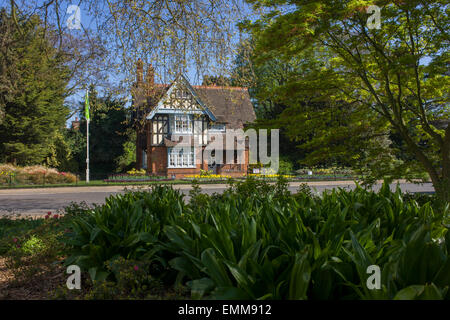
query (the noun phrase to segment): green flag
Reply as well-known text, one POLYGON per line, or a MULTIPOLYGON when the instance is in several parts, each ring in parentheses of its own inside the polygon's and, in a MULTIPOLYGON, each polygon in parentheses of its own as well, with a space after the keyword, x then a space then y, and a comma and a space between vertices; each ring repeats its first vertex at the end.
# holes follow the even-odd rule
POLYGON ((85 116, 86 120, 90 120, 89 109, 89 101, 88 90, 86 90, 85 103, 85 116))

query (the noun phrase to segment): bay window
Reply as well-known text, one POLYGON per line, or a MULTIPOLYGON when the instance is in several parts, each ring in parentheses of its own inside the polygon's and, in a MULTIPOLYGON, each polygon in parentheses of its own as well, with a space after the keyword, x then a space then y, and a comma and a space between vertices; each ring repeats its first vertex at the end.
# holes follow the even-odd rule
POLYGON ((179 168, 194 167, 195 165, 195 159, 194 148, 192 147, 190 148, 174 147, 172 148, 168 148, 168 160, 169 168, 179 168))

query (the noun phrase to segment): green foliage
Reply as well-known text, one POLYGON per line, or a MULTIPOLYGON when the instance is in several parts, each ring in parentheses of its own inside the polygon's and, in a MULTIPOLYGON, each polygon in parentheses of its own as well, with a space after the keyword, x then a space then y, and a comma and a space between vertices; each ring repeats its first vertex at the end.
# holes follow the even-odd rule
POLYGON ((17 245, 19 240, 20 235, 24 234, 31 230, 32 230, 41 225, 44 221, 41 219, 38 220, 29 218, 19 217, 5 216, 0 217, 0 255, 4 254, 13 247, 17 245))
POLYGON ((164 288, 160 280, 154 278, 151 274, 151 265, 137 261, 127 260, 122 257, 106 262, 108 272, 114 275, 115 282, 100 282, 94 281, 93 287, 84 298, 87 299, 118 299, 122 298, 129 299, 154 299, 156 295, 162 295, 164 291, 164 288))
POLYGON ((229 78, 222 76, 212 76, 204 75, 203 78, 202 85, 207 86, 215 85, 216 86, 229 86, 231 85, 231 81, 229 78))
POLYGON ((122 195, 112 196, 107 199, 105 205, 89 210, 84 214, 75 216, 72 222, 72 233, 66 235, 65 243, 73 247, 72 256, 67 259, 66 264, 76 264, 88 271, 93 280, 103 280, 112 275, 106 268, 106 261, 122 256, 127 259, 133 259, 152 260, 159 247, 158 241, 164 225, 169 224, 178 215, 182 215, 184 204, 182 200, 183 195, 172 189, 159 186, 154 186, 151 192, 129 192, 122 195))
POLYGON ((198 180, 194 179, 195 180, 192 180, 191 188, 189 192, 190 202, 191 206, 193 206, 199 209, 202 208, 206 208, 207 204, 208 206, 209 196, 201 192, 201 188, 198 180))
POLYGON ((35 236, 31 236, 23 245, 22 249, 25 254, 31 255, 39 252, 44 250, 46 248, 44 242, 39 238, 35 236))
POLYGON ((287 159, 280 158, 279 163, 279 167, 278 174, 283 175, 291 174, 295 171, 293 170, 294 166, 293 163, 287 159))
POLYGON ((107 262, 119 256, 140 261, 148 261, 153 267, 149 274, 167 285, 185 284, 191 289, 191 298, 238 299, 418 299, 426 298, 448 299, 450 264, 449 207, 433 210, 429 202, 403 197, 399 189, 392 193, 386 183, 377 194, 358 187, 353 192, 342 189, 326 192, 321 196, 312 196, 310 190, 303 188, 295 195, 290 195, 283 180, 279 180, 275 186, 249 178, 246 182, 237 182, 221 195, 202 195, 196 187, 191 194, 191 203, 183 205, 180 194, 168 187, 159 187, 148 192, 137 192, 109 198, 104 206, 87 211, 73 221, 73 233, 66 242, 74 247, 73 257, 66 263, 78 263, 95 279, 118 279, 106 268, 107 262), (382 289, 370 291, 366 286, 367 277, 366 268, 373 264, 380 265, 382 289))
MULTIPOLYGON (((132 136, 127 119, 128 110, 125 107, 125 103, 122 99, 117 99, 109 95, 102 97, 98 97, 95 87, 91 86, 89 91, 90 115, 89 133, 90 137, 90 170, 98 176, 106 176, 113 172, 121 171, 131 164, 132 159, 130 143, 135 143, 135 140, 131 140, 132 136)), ((80 104, 80 117, 82 120, 80 124, 79 134, 85 142, 86 138, 86 122, 84 118, 84 99, 80 104)), ((86 146, 84 141, 84 148, 77 150, 75 157, 79 163, 85 163, 86 157, 86 146)))
POLYGON ((46 157, 45 164, 50 167, 58 168, 61 171, 67 171, 76 172, 75 167, 73 156, 68 142, 66 142, 64 134, 60 132, 57 132, 54 137, 54 141, 50 148, 50 154, 46 157))
MULTIPOLYGON (((24 22, 20 18, 18 23, 22 31, 19 32, 12 18, 7 15, 3 9, 0 14, 0 29, 8 29, 9 40, 2 42, 6 45, 0 52, 0 59, 2 66, 0 70, 0 86, 2 91, 6 87, 9 94, 2 95, 1 102, 5 115, 0 124, 0 162, 10 162, 22 165, 43 163, 47 157, 54 158, 58 143, 58 133, 64 126, 69 110, 64 104, 64 100, 70 72, 66 66, 66 57, 53 47, 51 41, 54 31, 50 29, 44 30, 38 17, 34 16, 24 22)), ((51 158, 51 162, 57 161, 51 158)))
POLYGON ((256 21, 242 24, 252 35, 255 45, 254 55, 258 57, 257 65, 264 66, 273 61, 281 61, 293 67, 276 87, 268 92, 280 102, 290 106, 282 112, 274 125, 283 126, 292 139, 297 139, 309 153, 306 163, 311 165, 322 159, 330 158, 334 162, 350 165, 354 163, 366 174, 370 173, 374 179, 384 176, 410 176, 415 173, 428 172, 439 198, 448 202, 450 198, 450 153, 448 148, 450 135, 448 99, 449 73, 443 70, 448 69, 448 31, 450 24, 447 1, 383 1, 377 4, 381 9, 381 26, 377 29, 369 29, 367 23, 369 16, 365 10, 373 2, 356 0, 334 1, 257 1, 252 1, 256 7, 271 8, 256 21), (290 10, 275 10, 287 6, 290 10))
POLYGON ((116 172, 124 172, 129 170, 133 168, 136 162, 136 131, 130 128, 127 137, 128 140, 124 142, 123 147, 123 154, 119 156, 116 160, 117 164, 116 172))
POLYGON ((82 169, 85 169, 85 159, 80 158, 85 154, 86 146, 86 139, 84 135, 78 130, 65 129, 63 132, 63 139, 69 150, 67 156, 63 157, 59 166, 60 170, 76 173, 82 172, 82 169))
MULTIPOLYGON (((273 120, 278 118, 283 111, 291 106, 290 101, 287 101, 282 94, 278 91, 279 87, 286 85, 290 75, 297 67, 295 62, 286 62, 276 58, 264 61, 264 63, 257 64, 258 57, 254 51, 254 42, 252 36, 250 39, 242 40, 239 45, 232 72, 232 85, 247 87, 252 101, 257 119, 256 123, 250 125, 256 129, 261 128, 265 129, 270 128, 280 129, 279 143, 280 153, 286 160, 292 162, 296 167, 298 161, 304 158, 305 152, 297 147, 299 140, 294 140, 288 135, 287 126, 282 126, 273 120)), ((297 123, 297 128, 302 126, 297 123)))

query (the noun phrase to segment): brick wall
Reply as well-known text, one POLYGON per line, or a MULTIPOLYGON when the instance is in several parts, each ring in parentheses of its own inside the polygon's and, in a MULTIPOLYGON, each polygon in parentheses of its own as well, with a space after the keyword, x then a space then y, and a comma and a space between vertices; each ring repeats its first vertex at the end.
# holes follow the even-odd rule
POLYGON ((166 176, 167 174, 167 148, 164 146, 153 146, 149 148, 150 152, 147 155, 147 160, 148 166, 147 164, 147 169, 150 174, 157 175, 166 176))
MULTIPOLYGON (((177 179, 185 177, 187 175, 195 175, 200 174, 200 170, 208 170, 207 158, 202 159, 202 154, 204 147, 197 149, 196 158, 196 168, 167 168, 167 147, 163 146, 150 146, 148 150, 150 150, 147 156, 147 168, 149 174, 171 177, 173 176, 177 179)), ((217 174, 227 175, 234 177, 241 177, 247 174, 248 163, 249 159, 249 153, 248 149, 245 149, 244 154, 244 164, 225 164, 219 167, 217 174)), ((225 161, 225 154, 224 159, 225 161)))

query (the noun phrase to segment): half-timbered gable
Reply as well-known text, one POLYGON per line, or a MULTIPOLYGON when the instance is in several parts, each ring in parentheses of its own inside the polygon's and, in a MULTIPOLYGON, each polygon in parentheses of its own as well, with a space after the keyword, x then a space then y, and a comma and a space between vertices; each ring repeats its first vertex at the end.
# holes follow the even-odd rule
POLYGON ((179 75, 176 79, 146 118, 151 122, 150 131, 152 145, 160 145, 164 144, 164 138, 170 139, 172 135, 192 135, 196 144, 203 145, 207 144, 207 139, 208 123, 216 121, 215 117, 201 100, 183 75, 179 75))

